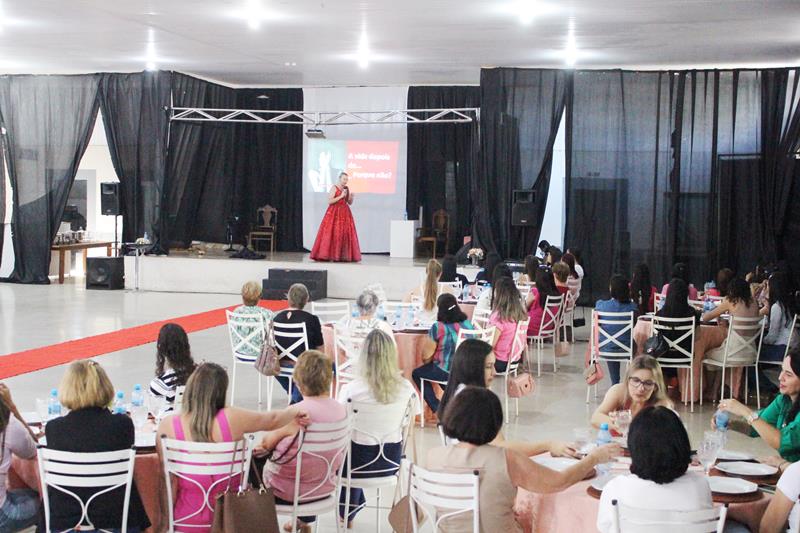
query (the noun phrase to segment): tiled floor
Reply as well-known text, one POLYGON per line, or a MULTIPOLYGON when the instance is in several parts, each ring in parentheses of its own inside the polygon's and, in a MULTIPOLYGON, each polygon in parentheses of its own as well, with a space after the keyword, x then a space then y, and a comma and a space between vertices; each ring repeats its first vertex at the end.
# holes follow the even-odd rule
MULTIPOLYGON (((156 293, 121 291, 86 291, 78 282, 69 281, 63 285, 35 286, 0 284, 0 353, 5 354, 178 316, 204 311, 238 303, 235 295, 156 293)), ((583 360, 588 332, 585 328, 577 331, 578 342, 574 345, 572 355, 559 360, 559 373, 552 373, 552 356, 546 357, 542 377, 537 379, 535 394, 520 401, 520 416, 509 423, 505 430, 507 439, 543 440, 571 438, 573 428, 586 426, 597 401, 585 404, 586 389, 582 378, 583 360)), ((97 357, 119 390, 130 391, 135 383, 147 384, 153 375, 155 360, 155 345, 150 344, 97 357)), ((50 388, 57 386, 64 367, 55 367, 6 380, 16 401, 22 411, 34 411, 36 398, 45 398, 50 388)), ((231 360, 228 336, 225 327, 217 327, 189 335, 194 359, 211 361, 230 366, 231 360)), ((686 424, 693 442, 697 442, 708 427, 714 407, 707 404, 690 413, 688 406, 679 405, 677 409, 686 424)), ((256 376, 237 375, 237 405, 256 408, 256 376)), ((730 439, 730 448, 762 455, 774 453, 760 440, 733 433, 730 439)), ((359 516, 353 531, 376 531, 375 510, 366 510, 359 516)), ((416 433, 421 452, 438 444, 438 434, 433 427, 416 433)), ((334 530, 333 515, 321 517, 320 531, 334 530)), ((285 406, 285 393, 276 386, 274 405, 285 406)), ((600 396, 608 388, 607 380, 599 385, 600 396)))

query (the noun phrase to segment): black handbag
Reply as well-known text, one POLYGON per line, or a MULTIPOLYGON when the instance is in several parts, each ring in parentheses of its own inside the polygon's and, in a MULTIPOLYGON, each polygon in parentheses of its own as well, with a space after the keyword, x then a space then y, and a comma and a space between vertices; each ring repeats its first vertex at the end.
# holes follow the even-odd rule
POLYGON ((657 359, 667 354, 670 349, 669 344, 662 333, 658 333, 646 340, 644 347, 644 353, 657 359))

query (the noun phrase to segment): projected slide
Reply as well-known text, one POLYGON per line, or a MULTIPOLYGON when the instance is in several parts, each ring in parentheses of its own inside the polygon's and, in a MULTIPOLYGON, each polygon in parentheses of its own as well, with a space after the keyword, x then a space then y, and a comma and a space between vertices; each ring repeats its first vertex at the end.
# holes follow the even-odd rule
POLYGON ((395 194, 397 184, 397 165, 399 141, 373 141, 312 139, 308 141, 306 166, 307 172, 307 191, 327 193, 332 185, 338 182, 338 175, 342 170, 350 175, 348 186, 353 193, 395 194))

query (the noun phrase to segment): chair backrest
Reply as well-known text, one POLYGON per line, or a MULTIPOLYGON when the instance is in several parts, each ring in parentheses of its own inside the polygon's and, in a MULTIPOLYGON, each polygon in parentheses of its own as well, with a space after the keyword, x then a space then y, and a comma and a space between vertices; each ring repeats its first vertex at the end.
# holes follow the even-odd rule
POLYGON ((432 231, 439 233, 447 233, 449 226, 449 215, 446 209, 439 209, 433 213, 432 220, 432 231))
POLYGON ((353 418, 351 442, 355 440, 357 433, 360 441, 370 441, 370 445, 377 445, 379 449, 375 457, 366 464, 349 469, 347 476, 349 480, 352 474, 356 474, 360 477, 379 476, 390 475, 400 468, 400 463, 385 456, 384 444, 398 442, 395 437, 398 432, 402 437, 400 442, 405 443, 407 439, 412 417, 413 397, 408 400, 386 404, 380 404, 376 402, 361 402, 353 401, 349 402, 353 418), (384 462, 383 468, 376 468, 374 464, 384 462))
POLYGON ((256 354, 260 353, 265 338, 266 330, 266 324, 263 315, 259 313, 251 314, 237 313, 226 309, 226 314, 231 348, 233 352, 237 357, 255 360, 256 354))
POLYGON ((185 385, 181 385, 176 387, 175 392, 175 397, 173 405, 173 413, 180 413, 182 410, 182 404, 185 391, 185 385))
POLYGON ((724 347, 725 351, 723 363, 730 361, 740 364, 744 363, 749 364, 757 362, 760 351, 761 342, 764 325, 764 317, 743 317, 731 316, 729 322, 727 339, 724 347))
POLYGON ((529 318, 518 322, 513 341, 511 351, 509 355, 509 362, 507 370, 514 370, 521 360, 524 352, 527 347, 527 334, 529 323, 529 318))
POLYGON ((321 324, 334 323, 345 317, 349 317, 351 312, 351 306, 350 302, 344 301, 338 302, 311 302, 311 313, 319 318, 321 324))
POLYGON ((160 440, 163 469, 165 478, 170 531, 174 531, 176 527, 200 527, 192 524, 194 517, 206 510, 215 511, 215 496, 222 487, 226 487, 239 476, 238 485, 231 488, 243 490, 247 483, 247 475, 240 475, 250 471, 253 434, 248 439, 231 442, 195 442, 164 438, 160 440), (174 517, 172 481, 174 477, 198 489, 204 496, 198 508, 192 510, 186 516, 174 517))
POLYGON ((489 322, 491 315, 491 309, 480 308, 476 307, 473 312, 472 319, 471 317, 470 322, 477 328, 484 329, 488 328, 489 322))
MULTIPOLYGON (((632 335, 634 311, 624 312, 611 312, 599 311, 595 309, 593 314, 593 318, 596 322, 597 340, 596 349, 596 353, 602 357, 621 358, 625 357, 632 358, 633 354, 633 340, 632 335), (612 333, 607 330, 610 327, 618 330, 612 333), (627 335, 627 344, 622 337, 627 335)), ((594 335, 592 335, 592 342, 594 342, 594 335)))
POLYGON ((341 386, 354 380, 357 376, 357 366, 365 339, 363 336, 351 335, 349 331, 343 329, 338 327, 334 327, 334 364, 336 379, 336 393, 341 386))
POLYGON ((438 282, 438 288, 439 294, 447 293, 460 297, 463 289, 461 280, 457 280, 450 282, 438 282))
POLYGON ((305 322, 295 323, 281 323, 273 321, 273 329, 274 343, 279 353, 280 358, 287 357, 296 362, 299 355, 310 348, 305 322), (297 351, 297 355, 293 354, 297 351))
POLYGON ((81 517, 72 529, 95 529, 88 516, 93 502, 97 497, 121 487, 125 487, 124 503, 120 515, 120 527, 123 532, 127 531, 128 512, 135 460, 135 449, 128 449, 108 452, 80 453, 52 450, 40 445, 37 450, 39 471, 47 532, 51 531, 50 522, 51 512, 48 493, 53 489, 68 495, 75 499, 81 507, 81 517), (72 490, 76 488, 85 489, 98 489, 85 501, 72 490))
POLYGON ((684 533, 723 533, 728 505, 693 511, 682 511, 647 509, 643 509, 627 506, 615 499, 612 503, 612 530, 616 533, 671 533, 677 531, 684 533))
POLYGON ((688 302, 691 307, 702 312, 704 308, 704 301, 702 300, 696 300, 688 299, 688 302))
POLYGON ((464 340, 469 339, 476 338, 489 344, 493 345, 494 336, 496 331, 496 327, 492 326, 485 329, 476 329, 460 328, 458 331, 456 343, 456 350, 464 340))
POLYGON ((581 279, 577 278, 569 277, 567 281, 568 293, 574 297, 576 301, 579 295, 582 283, 581 279))
POLYGON ((570 289, 564 296, 564 304, 563 311, 562 315, 568 315, 574 312, 576 306, 577 298, 577 293, 573 293, 570 289))
POLYGON ((563 308, 564 299, 564 295, 554 296, 550 295, 546 297, 545 305, 541 319, 538 337, 549 337, 554 336, 560 324, 560 320, 563 308))
POLYGON ((798 321, 798 316, 799 315, 795 314, 792 321, 792 325, 791 330, 787 344, 786 351, 784 357, 788 355, 790 351, 800 345, 800 321, 798 321))
POLYGON ((465 473, 455 473, 433 472, 412 463, 410 470, 409 495, 410 514, 414 533, 420 531, 420 525, 417 515, 417 509, 421 509, 427 519, 432 522, 434 532, 443 531, 447 526, 447 521, 455 516, 472 514, 473 533, 480 533, 480 521, 479 470, 465 473))
POLYGON ((705 298, 710 301, 714 303, 716 307, 718 305, 723 301, 724 297, 720 296, 708 295, 706 295, 705 298))
POLYGON ((266 205, 257 209, 258 221, 261 228, 268 229, 274 229, 276 225, 277 220, 277 216, 278 210, 270 205, 266 205))
POLYGON ((349 411, 341 421, 329 423, 313 423, 301 430, 298 440, 300 446, 296 456, 294 495, 293 501, 297 504, 324 498, 328 494, 320 494, 319 490, 327 484, 332 486, 334 492, 341 477, 344 460, 350 448, 352 425, 352 417, 349 411), (321 461, 320 465, 324 467, 324 472, 317 483, 306 490, 300 492, 300 486, 303 462, 308 460, 321 461))
POLYGON ((516 284, 517 288, 520 293, 521 301, 526 302, 529 295, 531 291, 532 287, 530 284, 524 284, 516 284))
POLYGON ((672 318, 653 316, 653 335, 661 333, 668 345, 670 350, 668 354, 659 358, 659 362, 672 363, 691 363, 693 359, 695 324, 696 317, 694 316, 683 318, 672 318), (689 346, 688 350, 680 345, 682 344, 689 346))

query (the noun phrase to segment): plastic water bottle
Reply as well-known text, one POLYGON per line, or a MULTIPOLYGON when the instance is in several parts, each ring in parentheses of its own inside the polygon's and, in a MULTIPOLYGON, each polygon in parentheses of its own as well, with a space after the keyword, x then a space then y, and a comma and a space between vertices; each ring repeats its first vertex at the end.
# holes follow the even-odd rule
POLYGON ((408 214, 407 210, 405 211, 404 212, 404 218, 403 220, 407 221, 408 219, 408 214))
POLYGON ((145 241, 148 242, 149 242, 149 236, 147 231, 145 231, 143 236, 145 241))
POLYGON ((126 414, 127 410, 124 401, 124 394, 121 390, 116 393, 116 396, 113 407, 113 414, 126 414))
POLYGON ((354 319, 358 318, 359 315, 358 310, 354 308, 351 312, 351 317, 354 319))
POLYGON ((131 394, 131 404, 132 408, 140 407, 144 407, 144 397, 142 392, 142 388, 140 384, 135 384, 133 391, 131 394))
POLYGON ((461 298, 462 302, 468 300, 469 295, 470 291, 470 286, 466 284, 462 287, 462 293, 461 298))
POLYGON ((50 397, 48 403, 48 420, 51 420, 61 416, 62 411, 62 407, 58 399, 58 390, 54 388, 51 390, 50 397))
POLYGON ((384 321, 386 318, 385 308, 384 308, 383 304, 379 304, 376 313, 378 320, 384 321))
POLYGON ((703 304, 703 312, 706 313, 713 310, 715 306, 712 300, 708 299, 706 299, 703 304))
MULTIPOLYGON (((612 438, 610 433, 608 423, 602 423, 598 432, 596 442, 598 446, 603 446, 612 442, 612 438)), ((607 475, 609 472, 611 467, 610 462, 596 465, 596 469, 600 477, 607 475)))
POLYGON ((727 433, 729 422, 730 417, 728 413, 724 411, 718 410, 715 414, 715 420, 716 432, 720 439, 720 444, 723 449, 727 442, 727 433))
POLYGON ((393 325, 400 327, 401 326, 402 316, 402 309, 401 307, 397 307, 394 316, 393 325))

